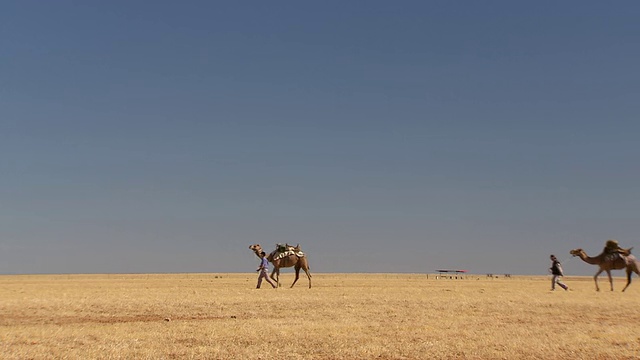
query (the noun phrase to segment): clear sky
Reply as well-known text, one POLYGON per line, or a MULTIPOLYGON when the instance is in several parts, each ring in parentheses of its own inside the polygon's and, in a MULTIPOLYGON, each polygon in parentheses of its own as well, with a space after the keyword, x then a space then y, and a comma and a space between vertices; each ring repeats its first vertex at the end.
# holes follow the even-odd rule
MULTIPOLYGON (((0 273, 252 272, 259 261, 247 247, 254 242, 270 249, 278 242, 299 243, 307 251, 312 272, 431 272, 439 268, 463 268, 475 273, 546 274, 551 252, 565 261, 571 248, 581 247, 591 254, 599 252, 609 237, 640 250, 640 20, 640 2, 562 1, 331 1, 311 2, 289 1, 15 1, 0 4, 0 273)), ((592 274, 596 269, 576 259, 564 264, 568 274, 592 274)))

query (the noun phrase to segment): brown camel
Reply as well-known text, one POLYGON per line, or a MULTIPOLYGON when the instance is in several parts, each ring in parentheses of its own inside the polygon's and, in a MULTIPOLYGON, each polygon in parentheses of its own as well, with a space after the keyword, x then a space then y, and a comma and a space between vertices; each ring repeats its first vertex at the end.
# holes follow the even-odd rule
POLYGON ((625 269, 627 276, 627 283, 622 291, 624 292, 630 284, 633 271, 640 276, 640 262, 630 253, 631 249, 626 249, 629 255, 617 257, 615 260, 606 259, 607 254, 603 253, 595 257, 589 257, 583 249, 578 248, 570 251, 570 254, 574 256, 578 256, 585 262, 592 265, 598 265, 600 270, 595 274, 594 279, 597 291, 600 291, 598 284, 598 277, 604 270, 607 274, 610 282, 611 291, 613 291, 613 282, 611 274, 611 270, 618 270, 625 269))
MULTIPOLYGON (((294 267, 295 271, 295 278, 291 286, 292 288, 299 279, 300 268, 304 270, 309 280, 309 288, 311 288, 311 275, 309 272, 309 267, 306 256, 299 257, 294 254, 289 255, 280 259, 274 259, 274 251, 267 255, 267 260, 273 264, 274 268, 271 274, 271 278, 280 286, 279 280, 280 268, 294 267)), ((260 253, 264 251, 259 244, 253 244, 248 247, 259 257, 260 253)), ((300 251, 299 245, 293 249, 300 251)))

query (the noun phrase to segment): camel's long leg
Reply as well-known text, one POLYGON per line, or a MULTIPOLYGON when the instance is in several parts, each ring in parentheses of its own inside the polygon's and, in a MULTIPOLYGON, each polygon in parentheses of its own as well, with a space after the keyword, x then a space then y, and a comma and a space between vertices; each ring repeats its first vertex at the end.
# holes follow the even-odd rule
POLYGON ((293 287, 298 280, 299 278, 300 266, 297 264, 296 263, 295 270, 295 278, 291 286, 291 288, 293 287))
POLYGON ((309 282, 309 288, 311 288, 311 276, 307 267, 303 267, 303 269, 305 272, 308 278, 309 282))
POLYGON ((311 288, 311 276, 307 268, 305 267, 296 267, 295 270, 296 274, 295 279, 291 287, 293 287, 298 280, 299 278, 299 273, 301 268, 304 270, 306 275, 307 275, 309 283, 309 288, 311 288))
POLYGON ((627 283, 625 287, 623 288, 622 292, 624 292, 629 285, 630 285, 632 280, 631 281, 632 275, 632 270, 630 266, 627 266, 626 270, 627 276, 627 283))
POLYGON ((640 276, 640 270, 638 264, 639 264, 637 260, 633 260, 629 262, 628 261, 628 265, 626 269, 627 273, 627 284, 623 290, 622 289, 623 293, 629 285, 630 285, 632 280, 632 276, 634 272, 639 276, 640 276))
POLYGON ((295 268, 295 278, 291 286, 292 288, 298 280, 299 278, 300 269, 303 269, 308 278, 309 282, 309 288, 311 288, 311 275, 309 272, 308 267, 309 266, 304 263, 302 264, 296 264, 295 268))
POLYGON ((614 291, 613 284, 613 280, 611 275, 611 271, 610 270, 606 270, 606 272, 608 276, 610 284, 611 291, 614 291))
POLYGON ((600 291, 600 289, 598 283, 598 276, 605 270, 601 269, 594 275, 594 280, 596 288, 596 291, 600 291))
POLYGON ((279 267, 275 266, 271 274, 271 278, 276 282, 276 286, 279 287, 280 287, 279 278, 279 267))

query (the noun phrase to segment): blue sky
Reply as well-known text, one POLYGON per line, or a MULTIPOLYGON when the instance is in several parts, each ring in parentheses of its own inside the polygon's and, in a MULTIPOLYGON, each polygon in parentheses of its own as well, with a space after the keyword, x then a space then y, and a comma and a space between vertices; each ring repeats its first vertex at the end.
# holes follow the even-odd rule
MULTIPOLYGON (((563 260, 575 246, 596 254, 610 237, 638 248, 640 197, 639 137, 640 89, 640 5, 636 2, 494 2, 402 1, 244 2, 8 1, 0 9, 0 273, 225 272, 250 272, 258 262, 247 246, 257 242, 270 249, 277 242, 299 243, 308 254, 313 272, 431 272, 438 268, 464 268, 476 273, 546 274, 551 252, 563 260)), ((596 269, 573 259, 564 266, 568 274, 592 274, 596 269)))

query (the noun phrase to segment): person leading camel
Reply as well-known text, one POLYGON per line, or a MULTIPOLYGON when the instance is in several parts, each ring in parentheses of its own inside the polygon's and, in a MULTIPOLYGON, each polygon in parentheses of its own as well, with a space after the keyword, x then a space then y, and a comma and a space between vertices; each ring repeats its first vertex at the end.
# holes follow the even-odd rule
POLYGON ((550 260, 551 258, 552 264, 550 270, 552 274, 552 284, 551 291, 555 291, 555 285, 558 285, 566 291, 568 290, 568 286, 564 284, 560 279, 564 276, 562 267, 560 263, 554 255, 550 255, 550 260))
POLYGON ((271 284, 273 288, 276 288, 276 286, 270 279, 268 275, 268 263, 269 263, 266 257, 266 253, 264 251, 260 253, 261 262, 259 268, 255 271, 259 272, 258 282, 257 283, 257 287, 255 288, 260 289, 263 278, 270 284, 271 284))

